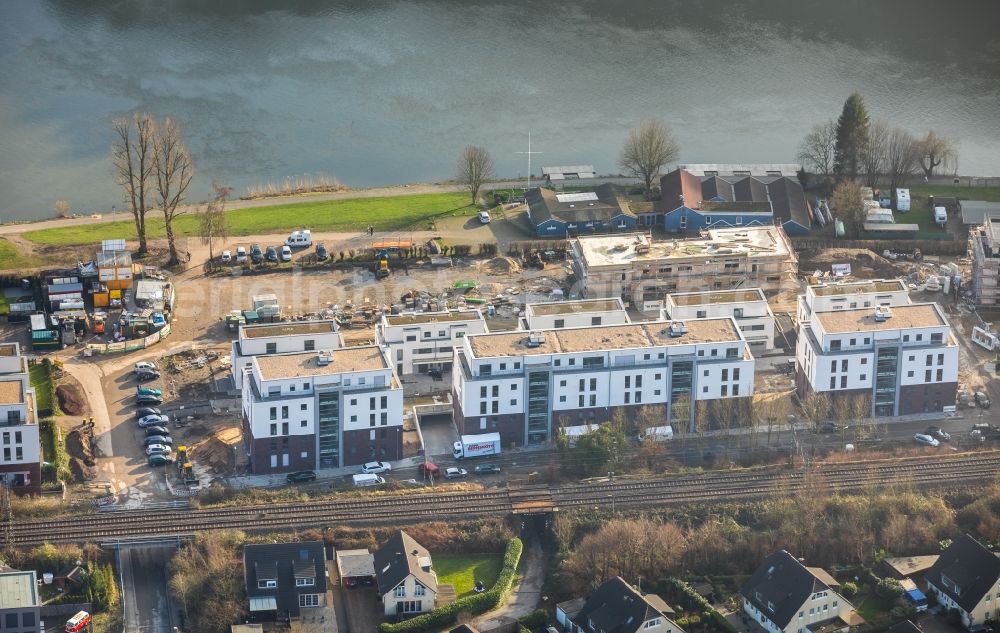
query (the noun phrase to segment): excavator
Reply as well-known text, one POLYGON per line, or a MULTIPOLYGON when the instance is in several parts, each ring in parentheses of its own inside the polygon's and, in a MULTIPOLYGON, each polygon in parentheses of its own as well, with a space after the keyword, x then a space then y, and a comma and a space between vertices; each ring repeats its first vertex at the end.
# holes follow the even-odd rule
POLYGON ((376 279, 383 279, 389 276, 390 272, 389 263, 389 257, 387 249, 378 251, 375 269, 375 273, 376 279))

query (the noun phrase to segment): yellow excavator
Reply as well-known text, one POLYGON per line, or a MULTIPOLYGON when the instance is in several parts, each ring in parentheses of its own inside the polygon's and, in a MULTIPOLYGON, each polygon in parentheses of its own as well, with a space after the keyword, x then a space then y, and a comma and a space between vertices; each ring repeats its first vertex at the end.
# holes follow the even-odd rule
POLYGON ((389 263, 389 256, 387 250, 380 250, 377 255, 377 259, 376 263, 375 272, 376 279, 383 279, 389 276, 390 272, 389 263))

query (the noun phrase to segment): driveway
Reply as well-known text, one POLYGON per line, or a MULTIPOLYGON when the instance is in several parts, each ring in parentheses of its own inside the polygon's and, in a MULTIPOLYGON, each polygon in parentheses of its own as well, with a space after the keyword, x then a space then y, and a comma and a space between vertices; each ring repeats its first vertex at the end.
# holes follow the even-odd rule
POLYGON ((382 620, 381 603, 377 599, 375 587, 356 587, 354 588, 343 588, 341 595, 343 599, 343 604, 349 631, 369 631, 373 632, 378 630, 378 625, 382 620))
POLYGON ((426 455, 433 457, 442 455, 451 456, 453 443, 458 439, 458 434, 451 420, 451 415, 430 415, 421 417, 421 427, 426 455))
POLYGON ((537 542, 533 542, 524 552, 521 562, 521 575, 507 603, 499 608, 484 615, 477 619, 475 623, 477 627, 483 630, 490 630, 500 626, 507 621, 528 615, 536 609, 540 601, 542 586, 544 582, 544 557, 541 547, 537 542))

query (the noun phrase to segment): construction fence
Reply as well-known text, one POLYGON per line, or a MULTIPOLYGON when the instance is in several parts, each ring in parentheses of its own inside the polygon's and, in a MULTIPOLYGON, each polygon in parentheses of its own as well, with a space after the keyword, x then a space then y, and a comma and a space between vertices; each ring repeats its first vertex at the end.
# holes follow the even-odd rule
POLYGON ((85 350, 86 355, 125 353, 145 349, 158 343, 169 335, 171 331, 171 327, 169 323, 160 330, 143 338, 104 344, 87 344, 85 350))

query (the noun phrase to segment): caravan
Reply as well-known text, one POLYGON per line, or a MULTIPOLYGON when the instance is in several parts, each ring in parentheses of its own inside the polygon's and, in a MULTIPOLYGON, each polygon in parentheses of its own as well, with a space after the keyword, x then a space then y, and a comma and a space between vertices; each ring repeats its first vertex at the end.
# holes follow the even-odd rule
POLYGON ((911 202, 909 189, 897 188, 896 191, 896 210, 904 213, 909 211, 911 202))
POLYGON ((311 231, 307 229, 292 232, 285 241, 286 246, 294 248, 304 248, 312 245, 312 240, 311 231))

